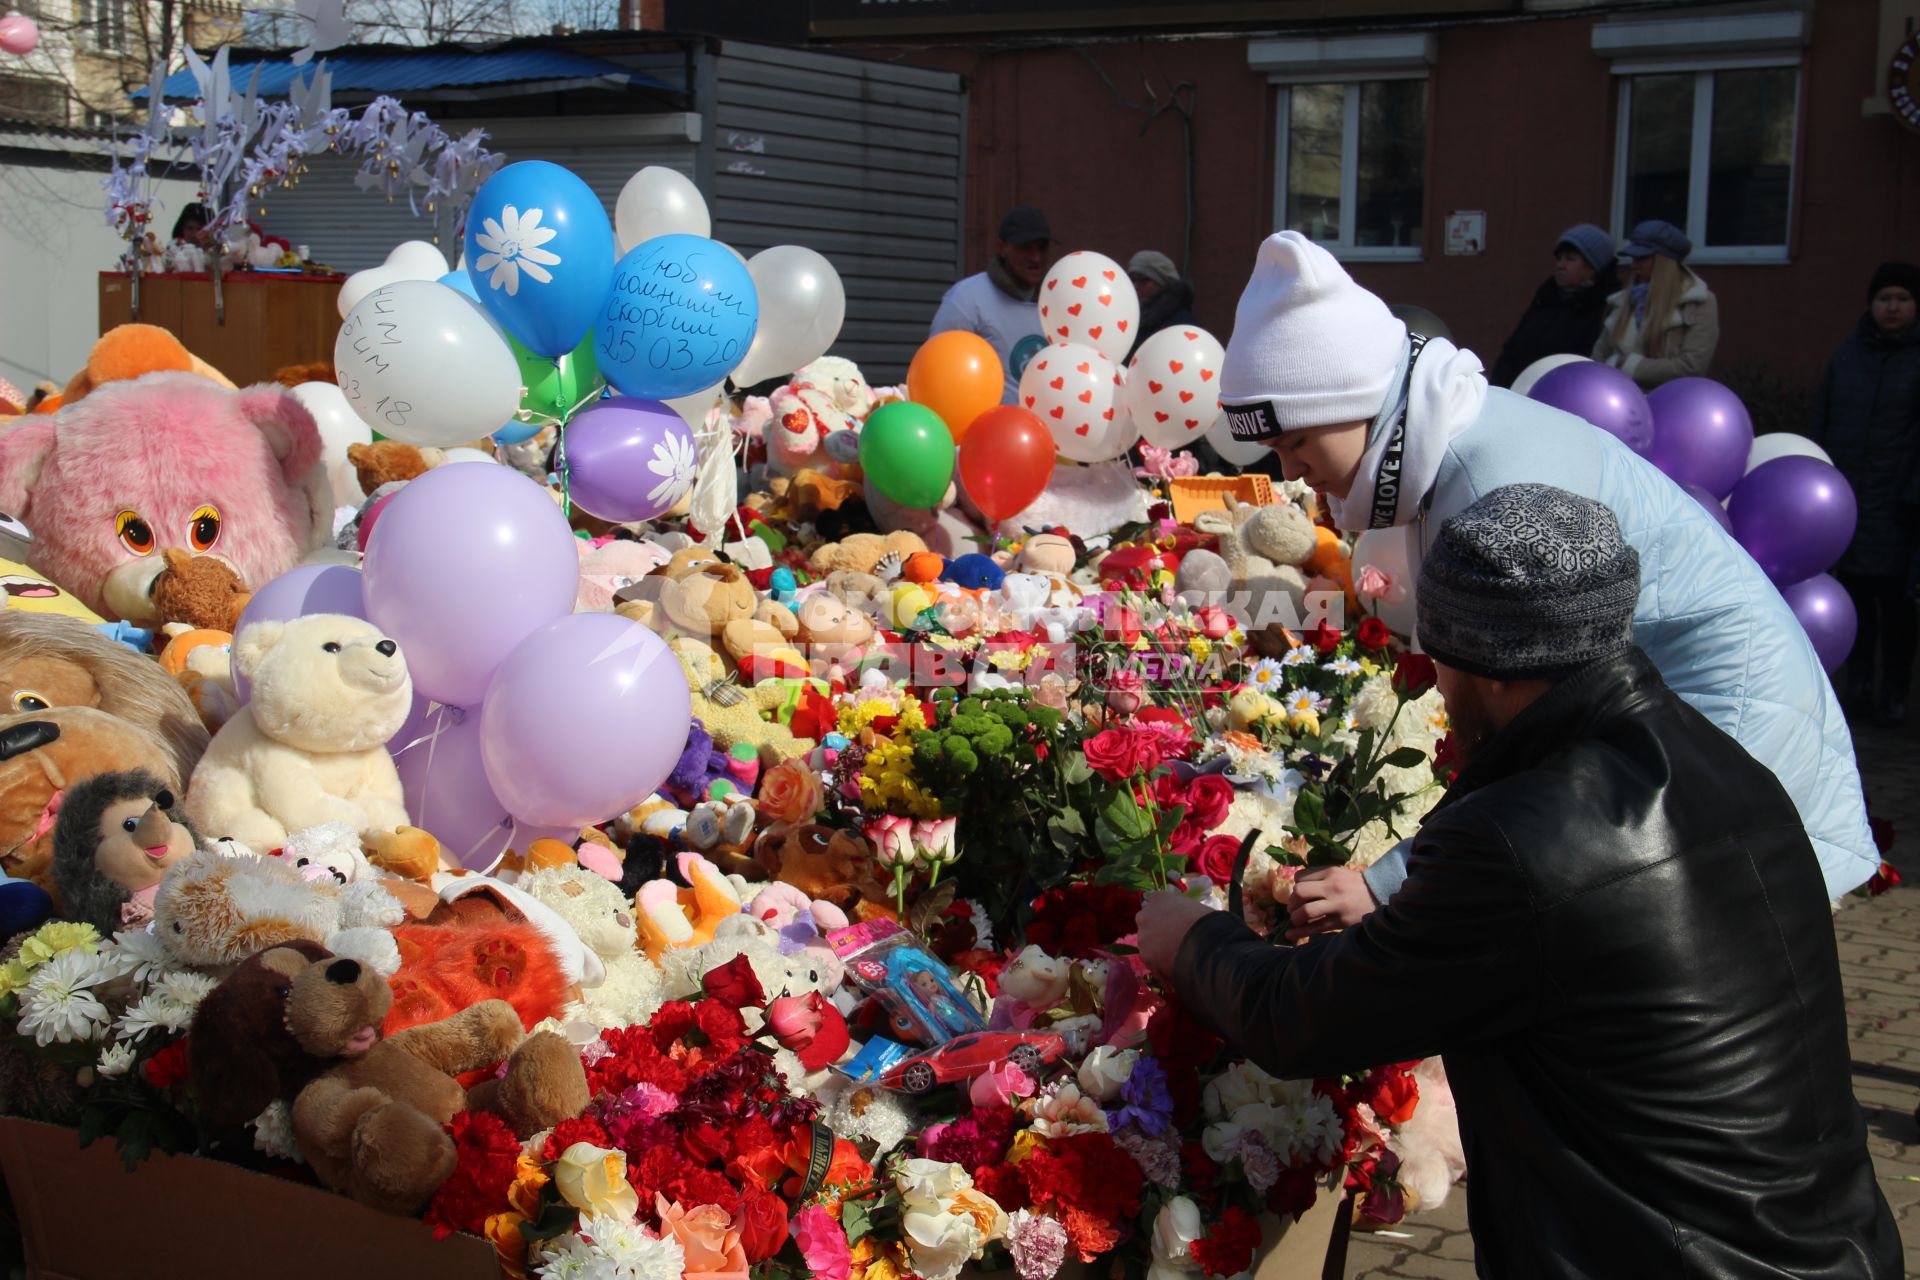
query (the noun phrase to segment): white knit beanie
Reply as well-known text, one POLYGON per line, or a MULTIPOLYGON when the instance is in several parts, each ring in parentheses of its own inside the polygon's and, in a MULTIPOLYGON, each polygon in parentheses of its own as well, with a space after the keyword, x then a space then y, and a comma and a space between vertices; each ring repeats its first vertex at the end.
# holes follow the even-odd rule
POLYGON ((1290 430, 1374 419, 1380 412, 1405 349, 1407 328, 1378 297, 1356 284, 1330 252, 1294 230, 1275 233, 1262 243, 1254 270, 1240 298, 1221 373, 1221 401, 1234 439, 1262 443, 1290 430))

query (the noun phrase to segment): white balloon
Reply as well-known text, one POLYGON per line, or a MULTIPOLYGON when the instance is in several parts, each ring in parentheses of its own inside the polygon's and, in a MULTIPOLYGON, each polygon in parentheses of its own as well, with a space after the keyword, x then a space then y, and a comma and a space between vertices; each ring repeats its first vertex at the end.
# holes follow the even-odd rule
POLYGON ((1402 527, 1365 531, 1355 542, 1352 554, 1353 578, 1363 611, 1371 607, 1395 634, 1411 638, 1416 630, 1415 576, 1412 570, 1408 530, 1402 527), (1370 567, 1384 580, 1384 593, 1370 598, 1360 590, 1365 572, 1370 567))
POLYGON ((1041 350, 1027 363, 1019 384, 1019 403, 1037 416, 1052 434, 1060 455, 1073 461, 1095 463, 1119 457, 1136 441, 1138 432, 1130 417, 1120 409, 1125 378, 1112 362, 1089 346, 1061 343, 1041 350))
POLYGON ((1224 349, 1215 337, 1194 325, 1176 325, 1147 337, 1130 363, 1122 399, 1144 442, 1169 450, 1187 447, 1202 437, 1221 415, 1218 387, 1224 349))
POLYGON ((433 281, 411 280, 388 285, 367 296, 349 315, 336 343, 334 361, 339 384, 355 414, 384 436, 420 446, 453 447, 488 435, 518 413, 521 390, 519 369, 510 349, 476 302, 433 281))
POLYGON ((300 384, 293 388, 293 393, 314 417, 322 443, 322 461, 331 485, 336 506, 360 504, 365 499, 353 464, 347 458, 347 448, 353 444, 371 444, 371 430, 351 408, 339 386, 333 383, 315 381, 300 384))
POLYGON ((660 402, 674 410, 697 436, 704 430, 707 415, 719 398, 724 381, 684 396, 665 400, 660 402))
POLYGON ((1514 393, 1524 396, 1529 395, 1532 388, 1547 374, 1559 368, 1569 365, 1589 361, 1588 357, 1572 354, 1557 354, 1544 357, 1527 366, 1517 377, 1511 388, 1514 393))
POLYGON ((1831 465, 1831 458, 1824 449, 1806 437, 1793 433, 1777 432, 1757 436, 1753 443, 1746 468, 1747 474, 1766 462, 1782 457, 1803 456, 1815 458, 1831 465))
POLYGON ((687 234, 709 239, 711 235, 711 220, 707 205, 697 186, 680 172, 660 166, 646 166, 635 173, 626 183, 617 199, 615 214, 617 252, 621 257, 643 241, 667 234, 687 234))
POLYGON ((1092 251, 1075 251, 1064 256, 1054 265, 1038 293, 1043 334, 1050 343, 1077 343, 1089 346, 1116 364, 1125 360, 1138 334, 1139 304, 1137 293, 1125 270, 1112 259, 1092 251))
POLYGON ((479 462, 498 465, 498 458, 493 454, 469 447, 458 447, 445 450, 442 465, 479 462))
POLYGON ((1237 468, 1244 468, 1259 462, 1272 454, 1270 448, 1263 443, 1241 441, 1231 436, 1228 417, 1223 412, 1205 434, 1205 438, 1214 451, 1225 463, 1237 468))
POLYGON ((754 338, 744 359, 731 375, 735 385, 744 388, 772 377, 789 375, 825 354, 840 332, 847 307, 843 284, 831 263, 815 251, 794 244, 767 248, 746 261, 758 295, 759 316, 754 338))
POLYGON ((382 266, 363 270, 350 275, 342 286, 337 299, 338 311, 343 321, 364 298, 379 288, 404 280, 437 280, 448 273, 445 257, 439 248, 428 242, 406 241, 397 246, 390 252, 382 266))

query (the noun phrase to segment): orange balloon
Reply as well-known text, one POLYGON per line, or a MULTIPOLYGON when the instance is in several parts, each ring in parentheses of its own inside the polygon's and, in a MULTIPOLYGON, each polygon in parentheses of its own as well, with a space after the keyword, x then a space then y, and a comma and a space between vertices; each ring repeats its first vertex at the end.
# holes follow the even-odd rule
POLYGON ((953 330, 934 335, 923 344, 912 359, 907 376, 908 398, 933 410, 945 422, 956 442, 960 441, 976 417, 1001 403, 1004 391, 1004 367, 995 350, 986 340, 966 330, 953 330))
POLYGON ((1023 511, 1038 498, 1052 477, 1058 451, 1052 435, 1039 418, 1020 406, 995 406, 972 421, 958 451, 958 469, 968 497, 990 521, 1000 521, 1023 511))

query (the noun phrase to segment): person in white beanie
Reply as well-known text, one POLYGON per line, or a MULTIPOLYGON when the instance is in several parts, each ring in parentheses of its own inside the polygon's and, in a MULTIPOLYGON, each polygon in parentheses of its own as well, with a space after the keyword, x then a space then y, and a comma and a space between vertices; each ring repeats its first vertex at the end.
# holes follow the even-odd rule
MULTIPOLYGON (((1644 567, 1633 637, 1672 688, 1773 771, 1795 802, 1834 898, 1861 885, 1879 869, 1850 736, 1836 697, 1805 632, 1755 562, 1677 485, 1610 435, 1573 416, 1487 384, 1479 358, 1442 338, 1411 334, 1380 299, 1357 284, 1330 253, 1297 232, 1268 237, 1241 298, 1221 374, 1221 402, 1234 438, 1272 447, 1286 476, 1322 490, 1337 524, 1346 531, 1404 528, 1414 574, 1440 525, 1495 488, 1529 482, 1555 486, 1610 506, 1644 567)), ((1345 867, 1302 873, 1292 899, 1294 932, 1302 935, 1350 925, 1395 891, 1405 876, 1405 844, 1360 874, 1345 867)))

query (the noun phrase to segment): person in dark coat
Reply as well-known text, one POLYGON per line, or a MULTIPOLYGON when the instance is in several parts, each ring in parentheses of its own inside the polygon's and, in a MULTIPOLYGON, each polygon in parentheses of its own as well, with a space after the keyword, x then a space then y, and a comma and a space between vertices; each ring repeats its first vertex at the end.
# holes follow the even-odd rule
POLYGON ((1771 772, 1671 691, 1631 637, 1640 566, 1609 508, 1561 489, 1524 483, 1495 489, 1446 522, 1422 566, 1416 596, 1418 634, 1437 671, 1463 771, 1417 834, 1404 887, 1355 927, 1296 946, 1276 945, 1233 917, 1171 890, 1149 895, 1139 916, 1139 954, 1173 981, 1181 1005, 1259 1067, 1279 1078, 1305 1079, 1444 1053, 1464 1141, 1476 1269, 1482 1277, 1696 1276, 1890 1280, 1902 1274, 1902 1245, 1868 1153, 1866 1121, 1852 1093, 1846 1015, 1837 948, 1820 868, 1793 804, 1771 772))
POLYGON ((1882 723, 1903 724, 1920 620, 1907 587, 1916 547, 1916 518, 1920 516, 1920 350, 1920 325, 1916 325, 1916 300, 1920 298, 1920 265, 1890 261, 1875 271, 1868 293, 1868 311, 1832 357, 1817 400, 1809 437, 1825 449, 1852 487, 1858 506, 1857 531, 1834 573, 1853 599, 1859 621, 1858 637, 1847 665, 1845 700, 1850 710, 1871 711, 1882 723))
POLYGON ((1558 354, 1590 355, 1599 336, 1609 296, 1621 288, 1616 268, 1616 243, 1611 235, 1593 224, 1581 224, 1568 230, 1555 244, 1552 275, 1541 284, 1487 377, 1492 385, 1509 389, 1528 366, 1547 356, 1558 354))
POLYGON ((1154 250, 1142 250, 1133 256, 1127 267, 1128 275, 1136 290, 1140 305, 1140 317, 1134 342, 1128 353, 1129 360, 1148 336, 1177 324, 1193 324, 1195 319, 1191 308, 1194 300, 1193 286, 1180 273, 1177 267, 1167 255, 1154 250))

